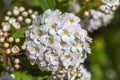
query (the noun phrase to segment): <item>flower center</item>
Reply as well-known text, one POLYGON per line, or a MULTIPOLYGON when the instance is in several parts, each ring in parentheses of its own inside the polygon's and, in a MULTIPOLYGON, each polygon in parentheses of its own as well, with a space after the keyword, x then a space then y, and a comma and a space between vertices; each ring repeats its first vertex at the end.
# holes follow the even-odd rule
POLYGON ((50 26, 54 29, 57 27, 57 24, 55 23, 50 26))
POLYGON ((75 33, 76 37, 79 37, 81 35, 79 34, 81 33, 77 32, 75 33))
POLYGON ((64 29, 64 34, 67 35, 69 34, 68 30, 64 29))
POLYGON ((40 50, 40 48, 39 47, 35 47, 35 50, 37 54, 40 50))
POLYGON ((72 23, 75 21, 73 20, 75 19, 71 18, 68 20, 72 23))
POLYGON ((66 42, 62 41, 61 40, 60 44, 63 48, 64 47, 68 44, 66 42))
POLYGON ((54 42, 54 39, 53 38, 49 38, 48 42, 51 44, 55 43, 54 42))
POLYGON ((44 34, 43 33, 40 29, 38 32, 38 36, 40 37, 44 34))
POLYGON ((70 59, 71 57, 71 55, 69 54, 65 56, 66 59, 70 59))
POLYGON ((77 47, 79 43, 77 40, 74 44, 75 47, 77 47))
POLYGON ((57 57, 58 55, 59 54, 55 51, 53 51, 52 54, 52 56, 57 57))

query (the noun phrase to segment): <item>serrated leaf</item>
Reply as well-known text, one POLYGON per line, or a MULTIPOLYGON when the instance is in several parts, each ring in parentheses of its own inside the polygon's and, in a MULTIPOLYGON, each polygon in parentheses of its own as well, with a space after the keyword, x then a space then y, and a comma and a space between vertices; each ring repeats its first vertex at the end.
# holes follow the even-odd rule
POLYGON ((27 27, 24 27, 15 32, 12 36, 14 38, 23 38, 24 36, 25 31, 28 29, 28 25, 27 27))
POLYGON ((40 4, 41 7, 43 11, 44 11, 48 9, 55 9, 56 0, 39 0, 40 4))

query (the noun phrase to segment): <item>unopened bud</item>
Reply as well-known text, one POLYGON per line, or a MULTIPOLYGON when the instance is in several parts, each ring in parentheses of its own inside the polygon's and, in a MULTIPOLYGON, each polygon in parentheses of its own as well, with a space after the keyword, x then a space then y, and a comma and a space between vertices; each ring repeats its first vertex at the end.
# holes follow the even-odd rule
POLYGON ((4 42, 5 39, 2 37, 0 38, 0 42, 4 42))
POLYGON ((11 37, 9 38, 8 39, 9 42, 13 42, 14 40, 15 39, 11 37))
POLYGON ((8 43, 4 43, 4 47, 7 48, 9 47, 9 44, 8 43))
POLYGON ((19 69, 20 67, 20 65, 16 64, 14 65, 15 69, 19 69))
POLYGON ((61 70, 59 70, 59 74, 63 74, 64 72, 61 70))
POLYGON ((22 50, 25 50, 26 48, 25 44, 24 46, 23 44, 21 47, 22 50))
POLYGON ((89 12, 87 11, 85 11, 84 14, 85 16, 89 16, 89 12))
POLYGON ((10 48, 9 50, 8 48, 6 51, 7 54, 10 54, 11 52, 10 48))
POLYGON ((18 39, 17 37, 15 40, 16 43, 19 43, 20 41, 19 37, 18 39))
POLYGON ((17 64, 21 63, 20 62, 20 60, 19 59, 15 59, 14 63, 17 64))
POLYGON ((34 13, 33 12, 32 9, 29 9, 28 12, 30 14, 34 13))
POLYGON ((79 79, 81 77, 81 73, 78 73, 77 76, 79 79))
POLYGON ((7 13, 8 16, 11 16, 12 14, 11 10, 10 12, 9 10, 7 13))

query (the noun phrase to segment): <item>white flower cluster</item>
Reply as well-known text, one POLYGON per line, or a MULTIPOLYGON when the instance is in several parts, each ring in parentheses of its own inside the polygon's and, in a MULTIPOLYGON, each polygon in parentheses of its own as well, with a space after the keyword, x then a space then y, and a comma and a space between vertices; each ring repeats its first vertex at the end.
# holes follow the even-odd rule
POLYGON ((92 9, 89 11, 90 15, 83 20, 81 21, 81 25, 89 31, 92 32, 93 30, 97 30, 99 28, 103 26, 106 26, 110 23, 114 16, 114 13, 107 14, 107 15, 99 11, 97 11, 92 9))
POLYGON ((110 13, 112 11, 117 11, 115 10, 119 7, 120 3, 120 0, 101 0, 103 3, 104 4, 100 6, 100 9, 106 13, 110 13))
POLYGON ((83 63, 86 57, 86 53, 90 53, 89 43, 91 42, 91 38, 88 37, 87 32, 86 30, 82 29, 80 23, 79 25, 80 19, 73 14, 71 13, 65 13, 63 14, 58 10, 53 11, 49 9, 44 12, 43 15, 41 15, 34 20, 33 25, 29 27, 25 34, 26 36, 25 44, 27 49, 27 53, 26 54, 28 58, 31 62, 31 64, 33 64, 37 63, 39 66, 41 70, 48 71, 56 71, 63 68, 64 67, 75 66, 79 66, 80 63, 83 63))
POLYGON ((69 11, 73 13, 79 13, 81 9, 81 8, 77 0, 68 0, 68 3, 69 11))
POLYGON ((10 74, 7 72, 3 72, 0 77, 0 80, 15 80, 15 78, 14 74, 10 74))
POLYGON ((4 18, 4 22, 2 22, 3 30, 4 31, 9 31, 12 25, 16 30, 17 30, 21 28, 22 27, 23 27, 28 24, 31 24, 32 20, 38 15, 38 12, 36 11, 31 10, 33 9, 29 9, 28 11, 24 9, 26 8, 22 7, 16 7, 16 6, 11 10, 13 11, 8 11, 6 16, 4 18))

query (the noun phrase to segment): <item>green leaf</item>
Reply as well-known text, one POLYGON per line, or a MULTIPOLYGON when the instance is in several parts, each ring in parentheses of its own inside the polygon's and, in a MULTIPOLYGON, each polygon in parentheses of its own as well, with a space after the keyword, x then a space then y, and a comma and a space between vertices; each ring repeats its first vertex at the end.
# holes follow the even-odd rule
POLYGON ((41 7, 44 12, 46 9, 55 9, 56 1, 57 0, 39 0, 40 4, 41 7))
POLYGON ((24 36, 25 31, 28 29, 28 25, 27 27, 24 27, 15 32, 12 36, 14 38, 23 38, 24 36))
POLYGON ((32 0, 35 5, 36 6, 40 6, 40 4, 39 0, 32 0))
POLYGON ((36 79, 39 80, 47 80, 49 76, 44 76, 46 77, 40 76, 36 79))
POLYGON ((27 72, 22 72, 16 71, 14 72, 16 80, 34 80, 34 77, 33 76, 28 74, 27 72))

